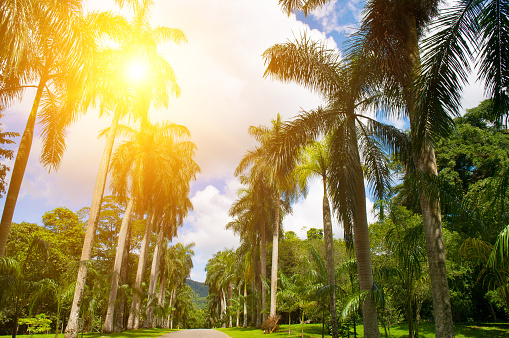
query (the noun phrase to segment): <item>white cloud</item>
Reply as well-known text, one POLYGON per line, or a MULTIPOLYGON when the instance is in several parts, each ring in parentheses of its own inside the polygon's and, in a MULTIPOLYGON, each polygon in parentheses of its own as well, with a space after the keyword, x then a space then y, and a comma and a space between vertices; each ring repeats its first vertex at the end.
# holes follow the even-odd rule
POLYGON ((215 253, 226 248, 236 248, 239 244, 239 238, 233 234, 233 232, 225 229, 226 224, 233 219, 228 215, 228 211, 235 198, 235 194, 240 185, 236 180, 231 180, 226 182, 223 193, 211 184, 204 189, 196 192, 191 199, 194 209, 186 220, 186 225, 179 232, 178 238, 172 241, 187 244, 195 242, 195 255, 193 258, 194 268, 191 274, 192 279, 200 281, 204 281, 206 276, 204 269, 206 263, 212 256, 215 253))

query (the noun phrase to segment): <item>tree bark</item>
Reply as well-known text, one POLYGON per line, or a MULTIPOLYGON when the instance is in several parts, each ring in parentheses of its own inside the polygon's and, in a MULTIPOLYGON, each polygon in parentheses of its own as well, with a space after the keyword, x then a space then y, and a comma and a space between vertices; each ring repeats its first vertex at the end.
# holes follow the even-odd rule
POLYGON ((117 110, 114 115, 112 121, 111 126, 109 130, 105 147, 96 180, 89 216, 87 223, 87 229, 84 241, 80 263, 75 290, 73 301, 67 326, 65 332, 65 338, 77 338, 79 325, 78 324, 79 314, 85 286, 88 270, 88 262, 90 261, 97 224, 108 171, 110 159, 121 111, 117 110))
POLYGON ((243 306, 243 327, 246 328, 247 328, 247 320, 248 316, 247 309, 247 278, 244 282, 244 290, 243 297, 244 295, 243 306))
POLYGON ((150 237, 152 232, 152 227, 155 215, 152 211, 147 218, 147 222, 139 258, 132 302, 128 319, 127 329, 130 330, 139 328, 139 320, 141 301, 140 294, 141 296, 141 284, 143 280, 150 241, 150 237))
POLYGON ((20 142, 12 172, 1 221, 0 226, 0 257, 4 256, 15 207, 24 175, 28 161, 33 140, 34 129, 37 117, 37 113, 40 102, 46 83, 46 76, 44 75, 39 82, 36 93, 23 135, 20 142))
POLYGON ((334 338, 338 338, 337 314, 336 311, 336 294, 335 275, 334 262, 333 241, 333 237, 331 217, 330 207, 327 192, 325 177, 323 183, 324 188, 323 205, 323 216, 324 238, 328 285, 331 287, 329 309, 331 318, 332 336, 334 338))
MULTIPOLYGON (((160 280, 158 296, 158 304, 161 308, 165 306, 165 295, 167 280, 167 276, 165 272, 165 268, 164 264, 163 264, 162 268, 160 268, 161 273, 160 276, 160 280)), ((162 316, 159 322, 161 324, 160 325, 164 327, 165 326, 164 319, 162 316)), ((162 256, 165 257, 165 250, 164 250, 166 246, 163 246, 162 251, 162 256)), ((163 263, 166 261, 164 260, 163 259, 163 263)))
POLYGON ((272 254, 271 277, 271 286, 270 311, 269 316, 271 317, 276 315, 276 302, 277 284, 278 262, 278 255, 279 233, 279 228, 280 206, 280 197, 278 193, 276 200, 275 211, 275 217, 273 227, 273 241, 272 254))
MULTIPOLYGON (((125 291, 122 290, 120 297, 118 296, 116 297, 121 299, 117 303, 115 318, 114 331, 117 332, 122 332, 125 326, 126 311, 126 302, 125 291)), ((129 256, 131 239, 132 221, 132 216, 130 222, 129 222, 127 238, 123 256, 122 265, 119 284, 122 285, 127 284, 128 280, 128 276, 129 256)))
POLYGON ((164 234, 164 228, 162 222, 159 228, 158 235, 152 261, 150 277, 146 315, 146 320, 144 324, 144 328, 153 328, 153 318, 157 283, 159 275, 159 271, 164 234))
MULTIPOLYGON (((267 280, 266 263, 266 252, 267 254, 266 245, 266 232, 265 217, 263 217, 261 221, 260 236, 260 247, 261 247, 260 251, 261 273, 262 279, 265 281, 267 280)), ((267 292, 265 282, 263 282, 261 284, 261 308, 262 312, 261 316, 262 324, 267 319, 266 306, 266 298, 267 292)))
POLYGON ((134 203, 134 197, 131 197, 125 211, 118 237, 115 261, 112 276, 108 305, 103 331, 106 333, 110 333, 114 331, 114 318, 118 289, 118 285, 122 264, 124 252, 130 220, 134 203))
MULTIPOLYGON (((373 281, 369 234, 367 216, 365 190, 363 173, 357 143, 351 144, 354 148, 352 152, 356 157, 355 161, 354 176, 355 211, 354 220, 354 242, 360 290, 363 291, 369 291, 370 293, 364 302, 362 308, 365 337, 376 338, 380 337, 377 318, 377 314, 374 300, 372 295, 373 285, 373 281)), ((353 124, 350 128, 352 133, 355 133, 355 127, 353 124)), ((356 122, 352 121, 352 124, 356 122)))
MULTIPOLYGON (((443 337, 445 338, 454 337, 454 325, 452 317, 451 305, 448 284, 444 242, 443 237, 440 205, 438 199, 432 201, 427 198, 424 191, 419 191, 419 198, 423 219, 423 224, 425 235, 433 304, 433 309, 435 320, 435 331, 436 337, 443 337)), ((435 153, 433 145, 428 141, 424 140, 424 145, 422 149, 413 148, 414 163, 417 170, 426 173, 430 175, 437 176, 437 170, 435 153)), ((404 84, 407 110, 409 115, 411 130, 412 142, 415 143, 416 139, 416 120, 419 118, 416 113, 414 106, 415 100, 415 93, 412 89, 414 84, 411 80, 404 84)), ((408 35, 407 47, 410 52, 410 57, 413 63, 415 69, 420 69, 420 59, 416 18, 413 17, 409 19, 411 31, 408 35)), ((414 79, 410 75, 408 79, 414 79)))
MULTIPOLYGON (((444 241, 443 237, 440 206, 438 200, 434 201, 430 201, 426 196, 424 192, 420 191, 419 196, 422 212, 430 277, 435 321, 435 331, 437 337, 454 337, 454 328, 448 284, 444 241)), ((437 175, 436 162, 434 150, 432 146, 428 146, 419 157, 414 155, 414 159, 417 170, 423 171, 429 174, 437 175)))

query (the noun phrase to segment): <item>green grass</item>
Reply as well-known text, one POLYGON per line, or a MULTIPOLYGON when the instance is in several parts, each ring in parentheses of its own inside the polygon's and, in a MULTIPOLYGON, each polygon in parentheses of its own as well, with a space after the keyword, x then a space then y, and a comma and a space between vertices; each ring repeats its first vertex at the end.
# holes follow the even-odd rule
MULTIPOLYGON (((455 324, 455 338, 472 338, 509 337, 509 323, 499 323, 491 324, 486 323, 482 324, 455 324)), ((248 329, 238 328, 219 328, 218 330, 223 332, 233 338, 251 338, 262 337, 267 338, 260 329, 246 328, 248 329)), ((272 334, 271 337, 283 337, 294 338, 301 336, 301 328, 299 324, 291 325, 291 335, 288 335, 288 325, 281 325, 279 332, 272 334)), ((322 328, 320 324, 306 324, 304 327, 304 337, 309 338, 317 338, 321 337, 322 328)), ((394 326, 390 330, 390 337, 399 338, 408 337, 408 327, 405 323, 394 326)), ((434 323, 421 323, 419 327, 419 337, 426 338, 434 338, 434 323)), ((357 326, 358 338, 362 337, 363 331, 362 326, 357 326)), ((386 336, 382 327, 381 332, 381 338, 386 336)), ((331 337, 327 333, 325 337, 331 337)))
MULTIPOLYGON (((474 338, 509 337, 509 323, 485 323, 481 324, 455 324, 455 338, 474 338)), ((262 330, 251 328, 219 328, 218 330, 223 332, 233 338, 256 338, 279 337, 296 338, 301 336, 301 328, 300 324, 292 324, 291 329, 291 335, 288 335, 288 325, 281 325, 279 331, 269 336, 263 334, 262 330)), ((104 338, 108 337, 117 338, 152 337, 159 337, 167 333, 178 330, 160 329, 140 329, 136 330, 125 331, 121 333, 103 334, 84 334, 82 338, 104 338)), ((322 330, 321 324, 306 324, 304 327, 304 337, 309 338, 320 338, 322 330)), ((419 327, 419 337, 426 338, 434 338, 434 323, 421 323, 419 327)), ((403 323, 392 327, 390 331, 390 337, 399 338, 407 337, 408 333, 408 329, 407 325, 403 323)), ((33 335, 37 338, 54 338, 55 334, 42 334, 40 335, 33 335)), ((361 326, 357 326, 358 338, 362 337, 363 331, 361 326)), ((16 335, 20 338, 29 338, 29 335, 16 335)), ((385 337, 383 329, 381 329, 381 338, 385 337)), ((0 336, 0 338, 6 338, 11 336, 0 336)), ((325 337, 331 337, 327 333, 325 337)), ((58 337, 63 338, 63 334, 58 337)))
MULTIPOLYGON (((177 331, 176 329, 171 330, 169 329, 140 329, 136 330, 131 330, 120 333, 102 334, 98 333, 88 334, 84 334, 82 338, 92 338, 111 337, 117 338, 150 337, 159 337, 167 333, 177 331)), ((42 334, 38 335, 34 335, 31 337, 42 338, 55 338, 55 334, 42 334)), ((32 336, 28 335, 17 335, 17 337, 22 338, 28 338, 32 336)), ((57 338, 64 338, 64 334, 59 334, 57 338)), ((4 338, 11 337, 11 335, 4 336, 0 336, 0 338, 4 338)), ((77 335, 80 338, 81 334, 77 335)))

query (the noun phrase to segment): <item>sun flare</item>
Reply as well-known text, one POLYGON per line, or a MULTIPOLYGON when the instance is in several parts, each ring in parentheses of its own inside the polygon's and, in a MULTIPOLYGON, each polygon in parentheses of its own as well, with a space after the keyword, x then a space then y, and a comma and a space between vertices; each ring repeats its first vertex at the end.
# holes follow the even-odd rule
POLYGON ((148 68, 146 63, 141 60, 137 59, 132 59, 127 65, 126 70, 126 74, 129 81, 134 81, 136 82, 144 80, 147 77, 148 73, 148 68))

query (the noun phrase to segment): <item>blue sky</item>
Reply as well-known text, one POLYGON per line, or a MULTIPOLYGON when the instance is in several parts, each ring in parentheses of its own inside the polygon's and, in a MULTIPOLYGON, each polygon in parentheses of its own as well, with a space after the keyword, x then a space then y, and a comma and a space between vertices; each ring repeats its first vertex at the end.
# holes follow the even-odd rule
MULTIPOLYGON (((351 33, 360 15, 361 1, 335 2, 310 14, 307 18, 282 13, 276 0, 189 0, 183 1, 157 0, 152 12, 153 25, 162 25, 183 29, 189 41, 186 45, 164 45, 158 48, 174 68, 182 93, 180 97, 172 99, 169 108, 163 111, 150 110, 153 121, 169 120, 187 126, 198 148, 196 160, 203 170, 192 185, 191 197, 194 207, 174 242, 196 242, 192 279, 205 281, 204 266, 211 255, 220 250, 238 246, 238 238, 223 228, 230 220, 227 214, 228 208, 235 199, 239 184, 233 173, 243 154, 255 144, 246 131, 250 125, 268 124, 279 112, 284 119, 290 119, 302 109, 310 109, 320 105, 320 98, 297 85, 279 83, 263 77, 264 65, 261 55, 270 46, 298 37, 304 32, 313 38, 322 40, 331 48, 340 48, 346 34, 351 33)), ((14 217, 14 222, 25 221, 39 223, 44 212, 63 205, 75 211, 90 204, 96 175, 105 140, 97 138, 98 132, 110 124, 110 117, 99 119, 97 109, 92 109, 68 130, 67 152, 58 171, 49 173, 39 164, 41 140, 35 139, 14 217)), ((291 230, 303 237, 307 229, 321 226, 321 189, 319 181, 313 181, 307 199, 301 199, 294 207, 294 213, 284 220, 284 230, 291 230)), ((7 108, 2 123, 5 131, 23 131, 34 92, 27 91, 22 102, 7 108)), ((483 96, 476 86, 466 91, 466 108, 475 106, 483 96)), ((90 9, 114 9, 113 0, 88 0, 87 4, 90 9)), ((342 231, 336 223, 334 231, 337 238, 342 231)), ((394 124, 405 126, 400 121, 394 124)), ((0 202, 3 208, 4 198, 0 202)))

